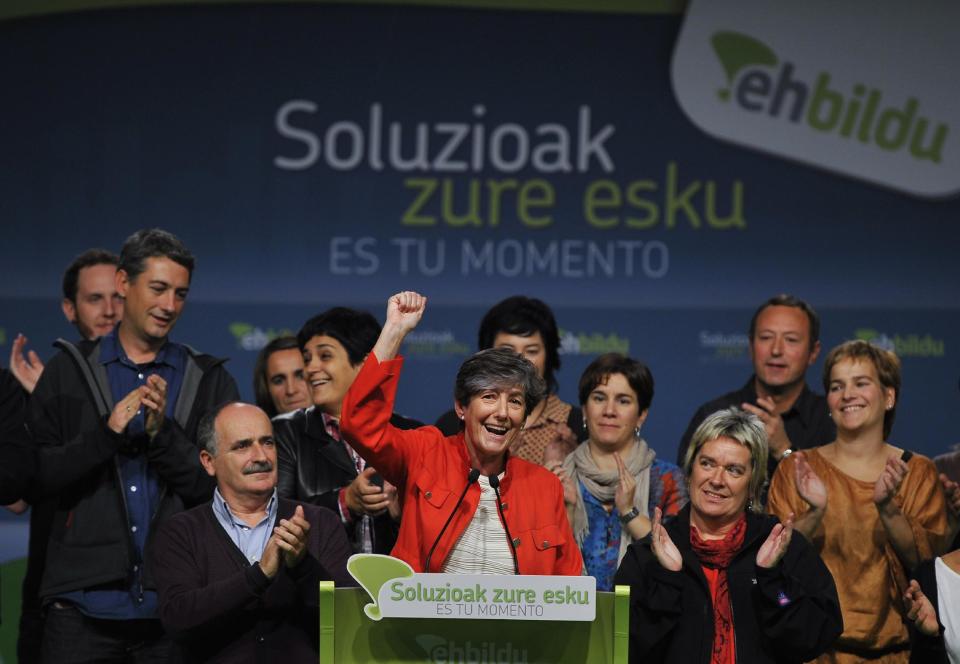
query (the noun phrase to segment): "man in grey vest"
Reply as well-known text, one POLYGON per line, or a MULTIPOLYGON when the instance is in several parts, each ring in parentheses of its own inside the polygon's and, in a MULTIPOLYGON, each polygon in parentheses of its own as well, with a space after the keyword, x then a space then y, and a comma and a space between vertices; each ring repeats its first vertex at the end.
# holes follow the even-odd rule
POLYGON ((44 662, 117 661, 160 661, 169 656, 171 645, 157 618, 157 596, 150 569, 143 564, 151 536, 159 523, 174 513, 210 499, 214 485, 199 463, 196 433, 200 418, 219 403, 239 398, 235 382, 220 360, 167 340, 183 309, 191 281, 194 257, 173 234, 157 229, 137 231, 123 245, 116 274, 116 290, 125 300, 122 321, 112 332, 94 341, 57 343, 61 350, 45 367, 28 406, 28 422, 38 450, 39 470, 35 495, 56 500, 39 594, 47 611, 42 656, 44 662))

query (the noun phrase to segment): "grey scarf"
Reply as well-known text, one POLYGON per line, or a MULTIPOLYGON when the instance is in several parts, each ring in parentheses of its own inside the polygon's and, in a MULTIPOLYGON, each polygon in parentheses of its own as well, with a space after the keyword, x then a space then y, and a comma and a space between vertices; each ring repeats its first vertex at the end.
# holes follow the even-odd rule
MULTIPOLYGON (((590 494, 602 502, 612 502, 619 482, 619 475, 617 471, 600 471, 590 453, 589 440, 566 457, 563 468, 567 476, 571 478, 577 488, 577 501, 574 508, 572 528, 578 545, 582 547, 583 541, 589 530, 587 515, 583 499, 579 489, 580 481, 590 494)), ((655 452, 651 450, 643 438, 638 437, 621 455, 626 469, 635 479, 637 485, 634 500, 634 505, 644 517, 648 515, 648 503, 650 487, 650 468, 655 458, 655 452)), ((618 556, 618 563, 623 557, 632 539, 625 527, 621 526, 620 550, 618 556)))

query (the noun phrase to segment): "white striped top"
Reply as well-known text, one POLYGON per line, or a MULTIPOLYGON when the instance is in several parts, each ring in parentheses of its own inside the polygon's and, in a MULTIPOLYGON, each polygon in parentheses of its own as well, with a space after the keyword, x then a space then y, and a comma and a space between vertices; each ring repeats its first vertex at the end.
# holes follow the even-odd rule
POLYGON ((486 476, 481 475, 478 480, 481 496, 474 516, 450 552, 442 568, 443 573, 462 574, 511 574, 515 573, 513 554, 497 509, 496 496, 486 476))

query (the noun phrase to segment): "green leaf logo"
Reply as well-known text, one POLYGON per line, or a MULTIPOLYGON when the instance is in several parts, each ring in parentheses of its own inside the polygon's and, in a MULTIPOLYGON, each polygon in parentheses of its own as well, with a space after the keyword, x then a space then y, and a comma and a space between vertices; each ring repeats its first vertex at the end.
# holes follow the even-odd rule
POLYGON ((414 570, 406 562, 390 556, 378 554, 354 554, 348 559, 347 569, 357 582, 361 585, 371 598, 373 602, 364 607, 365 614, 372 620, 379 621, 382 617, 378 603, 380 589, 388 582, 394 579, 414 576, 414 570))
POLYGON ((722 31, 714 34, 711 39, 711 43, 725 71, 727 80, 727 87, 719 89, 717 93, 722 101, 728 101, 730 94, 730 86, 740 71, 746 67, 756 65, 776 66, 778 62, 776 54, 765 44, 747 35, 735 32, 722 31))
POLYGON ((232 335, 238 340, 246 334, 253 330, 253 326, 251 324, 242 322, 234 322, 229 325, 229 329, 232 335))

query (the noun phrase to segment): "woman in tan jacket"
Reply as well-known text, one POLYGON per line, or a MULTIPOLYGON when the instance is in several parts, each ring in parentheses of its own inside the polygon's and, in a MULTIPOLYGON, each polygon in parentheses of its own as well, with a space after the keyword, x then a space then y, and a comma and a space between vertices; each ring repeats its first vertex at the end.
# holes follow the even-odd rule
POLYGON ((780 464, 772 480, 769 495, 769 510, 784 519, 791 512, 796 514, 795 528, 813 543, 836 580, 845 629, 832 650, 820 657, 817 662, 908 662, 910 648, 903 594, 907 586, 906 571, 943 550, 947 528, 944 496, 932 461, 888 443, 900 388, 900 362, 894 354, 863 341, 849 341, 833 349, 825 360, 824 383, 830 413, 838 430, 835 442, 792 455, 780 464))

